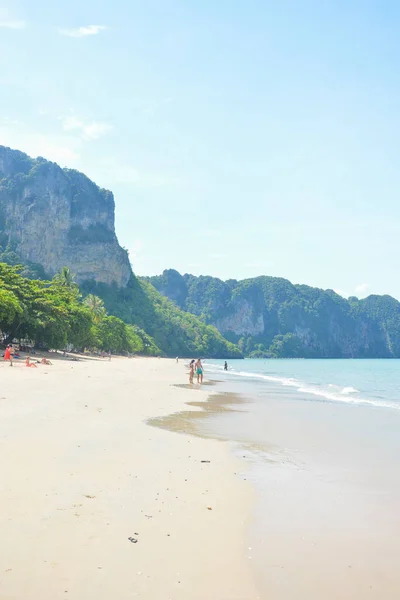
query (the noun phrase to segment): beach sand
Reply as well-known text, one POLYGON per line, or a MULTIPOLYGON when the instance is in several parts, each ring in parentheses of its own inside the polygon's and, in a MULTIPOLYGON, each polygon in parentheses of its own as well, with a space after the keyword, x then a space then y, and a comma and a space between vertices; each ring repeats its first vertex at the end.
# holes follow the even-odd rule
POLYGON ((188 381, 183 361, 135 358, 106 360, 55 361, 54 365, 28 369, 21 362, 12 368, 0 364, 1 393, 0 406, 0 522, 2 537, 0 556, 0 600, 88 600, 167 599, 247 600, 261 598, 254 581, 246 540, 246 530, 254 500, 251 485, 238 475, 243 466, 232 457, 229 444, 148 426, 147 420, 186 410, 201 410, 185 403, 205 401, 213 388, 205 386, 199 391, 173 385, 188 381))

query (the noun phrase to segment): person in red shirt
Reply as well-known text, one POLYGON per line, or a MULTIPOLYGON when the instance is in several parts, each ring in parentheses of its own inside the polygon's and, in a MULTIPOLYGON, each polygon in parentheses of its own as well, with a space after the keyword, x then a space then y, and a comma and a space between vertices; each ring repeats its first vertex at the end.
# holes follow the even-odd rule
POLYGON ((10 362, 10 365, 8 366, 13 366, 13 349, 12 345, 8 345, 6 348, 4 355, 4 360, 10 362))

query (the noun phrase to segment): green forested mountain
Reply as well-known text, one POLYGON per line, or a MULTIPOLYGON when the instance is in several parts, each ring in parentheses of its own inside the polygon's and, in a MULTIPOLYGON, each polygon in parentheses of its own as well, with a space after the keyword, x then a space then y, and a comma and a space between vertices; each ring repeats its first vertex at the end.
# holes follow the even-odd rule
POLYGON ((90 295, 100 297, 108 314, 103 316, 100 324, 93 321, 99 346, 133 347, 152 354, 222 357, 254 356, 301 357, 400 357, 400 303, 388 296, 371 296, 363 300, 352 298, 346 300, 331 290, 322 290, 303 285, 294 285, 284 279, 264 276, 240 281, 222 281, 214 277, 182 275, 173 270, 165 271, 161 276, 143 279, 136 278, 131 269, 126 251, 119 245, 114 226, 114 199, 112 193, 100 188, 81 173, 61 167, 42 158, 33 159, 18 151, 0 146, 0 263, 23 266, 23 271, 5 272, 6 278, 23 276, 23 288, 39 300, 31 302, 18 296, 16 284, 11 290, 0 277, 0 313, 8 317, 0 323, 0 333, 9 338, 21 317, 16 334, 31 335, 40 344, 57 345, 74 340, 74 322, 84 317, 88 309, 97 311, 96 302, 90 295), (82 296, 72 298, 70 304, 77 315, 69 315, 68 300, 59 291, 53 278, 65 265, 75 274, 82 296), (59 318, 66 311, 66 326, 59 318))
POLYGON ((161 276, 147 278, 159 292, 173 300, 177 306, 198 316, 206 323, 215 325, 226 338, 237 344, 247 356, 304 357, 400 357, 400 302, 389 296, 371 296, 362 300, 353 297, 346 300, 331 290, 324 290, 302 285, 294 285, 285 279, 265 276, 239 281, 234 280, 222 281, 216 278, 204 276, 182 275, 174 270, 166 270, 161 276))
POLYGON ((103 283, 88 283, 79 289, 69 269, 65 268, 50 281, 30 279, 22 276, 20 267, 0 263, 0 331, 7 342, 15 339, 31 341, 41 348, 63 349, 69 344, 79 349, 95 348, 116 353, 131 352, 152 355, 169 354, 237 357, 241 354, 236 347, 225 340, 215 328, 205 324, 192 315, 186 314, 161 295, 148 283, 139 281, 133 276, 129 287, 123 289, 110 287, 103 283), (101 293, 104 300, 91 292, 101 293))
MULTIPOLYGON (((166 355, 228 357, 242 356, 237 346, 224 339, 216 329, 195 316, 184 312, 157 292, 150 284, 135 277, 130 266, 127 252, 119 245, 114 226, 114 199, 112 193, 99 187, 78 171, 60 168, 57 164, 40 157, 34 159, 21 152, 0 145, 0 263, 11 265, 23 265, 22 269, 14 271, 18 281, 23 281, 26 289, 34 288, 36 294, 48 296, 54 293, 54 283, 45 283, 67 266, 75 276, 83 296, 93 294, 102 298, 109 315, 96 325, 98 333, 114 348, 109 337, 110 330, 119 328, 123 339, 125 330, 115 317, 119 317, 132 326, 128 330, 129 336, 138 335, 142 345, 136 340, 135 351, 166 355), (31 283, 20 275, 36 280, 31 283)), ((47 331, 45 340, 36 325, 41 321, 34 318, 35 328, 25 328, 26 324, 35 313, 35 305, 21 299, 21 306, 27 306, 28 321, 18 327, 15 334, 28 335, 40 343, 57 347, 65 342, 75 343, 68 316, 65 329, 59 319, 54 320, 54 340, 50 335, 50 324, 53 318, 49 312, 42 324, 47 331)), ((0 312, 10 310, 15 299, 4 292, 0 297, 0 312)), ((85 304, 75 298, 70 306, 79 307, 79 315, 85 314, 85 304)), ((11 336, 13 331, 3 322, 0 326, 0 334, 11 336)), ((5 284, 0 277, 0 293, 5 284)), ((129 345, 125 341, 120 344, 127 350, 129 345)))
POLYGON ((197 317, 181 310, 171 301, 162 295, 148 282, 133 275, 126 288, 110 286, 100 282, 88 281, 81 285, 82 293, 94 293, 102 298, 108 311, 128 323, 134 323, 145 330, 154 340, 157 345, 166 354, 170 356, 200 356, 230 358, 240 358, 242 354, 238 347, 225 339, 215 327, 205 323, 197 317))

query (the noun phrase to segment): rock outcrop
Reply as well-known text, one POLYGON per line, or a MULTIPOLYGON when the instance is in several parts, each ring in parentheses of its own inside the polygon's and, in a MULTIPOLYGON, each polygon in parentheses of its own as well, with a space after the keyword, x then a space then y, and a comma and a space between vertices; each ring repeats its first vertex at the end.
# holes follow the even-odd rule
POLYGON ((114 199, 112 193, 100 188, 84 175, 74 170, 64 169, 42 158, 32 159, 22 152, 0 146, 0 242, 3 252, 7 249, 15 253, 23 262, 40 264, 48 276, 52 276, 64 266, 68 266, 75 275, 78 282, 89 280, 125 287, 132 273, 127 253, 119 244, 115 233, 114 220, 114 199))
POLYGON ((350 298, 346 300, 331 290, 323 290, 303 285, 294 285, 285 279, 265 276, 241 281, 232 280, 222 281, 216 278, 204 276, 182 275, 173 270, 166 270, 161 276, 147 278, 160 293, 169 297, 181 308, 201 317, 205 322, 215 325, 226 338, 238 344, 245 354, 251 356, 359 358, 400 357, 400 302, 388 296, 371 296, 365 299, 350 298))

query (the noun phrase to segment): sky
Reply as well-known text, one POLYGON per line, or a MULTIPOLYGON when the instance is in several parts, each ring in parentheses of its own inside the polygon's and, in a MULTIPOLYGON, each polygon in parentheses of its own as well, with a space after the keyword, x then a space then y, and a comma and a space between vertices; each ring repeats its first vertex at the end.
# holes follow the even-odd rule
POLYGON ((0 143, 84 172, 100 186, 113 190, 116 204, 116 230, 120 243, 128 249, 135 273, 150 276, 165 269, 239 279, 262 275, 283 276, 293 282, 333 289, 345 296, 388 293, 400 299, 400 3, 390 0, 195 0, 69 0, 68 4, 44 0, 0 0, 0 143))

